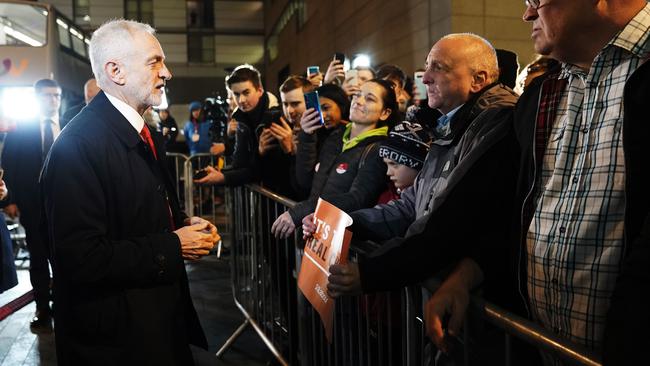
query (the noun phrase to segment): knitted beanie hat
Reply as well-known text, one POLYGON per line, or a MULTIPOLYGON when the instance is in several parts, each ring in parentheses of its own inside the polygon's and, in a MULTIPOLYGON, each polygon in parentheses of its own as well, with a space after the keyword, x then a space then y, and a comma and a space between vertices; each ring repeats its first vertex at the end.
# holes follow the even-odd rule
POLYGON ((415 169, 420 170, 428 152, 431 140, 428 134, 419 123, 405 121, 396 125, 389 133, 388 139, 384 140, 381 145, 379 151, 380 158, 386 158, 395 162, 415 169))

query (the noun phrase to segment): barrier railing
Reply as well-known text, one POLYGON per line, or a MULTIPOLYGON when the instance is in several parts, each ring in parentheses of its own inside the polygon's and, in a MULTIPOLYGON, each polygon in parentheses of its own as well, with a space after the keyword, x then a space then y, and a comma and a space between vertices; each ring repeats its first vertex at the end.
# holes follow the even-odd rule
MULTIPOLYGON (((223 232, 229 232, 228 226, 229 222, 220 221, 223 217, 219 215, 218 207, 224 203, 224 195, 222 187, 207 185, 195 185, 193 182, 193 176, 196 171, 210 165, 214 166, 218 165, 218 157, 207 153, 196 154, 189 156, 177 153, 167 153, 167 161, 169 170, 176 183, 176 192, 182 206, 188 216, 199 216, 208 219, 219 226, 219 230, 223 232)), ((222 250, 220 245, 218 250, 222 250)))
MULTIPOLYGON (((282 365, 426 365, 441 364, 427 343, 423 328, 422 314, 423 288, 411 287, 392 292, 354 297, 344 297, 336 301, 332 343, 327 342, 317 313, 297 289, 297 273, 302 255, 302 240, 295 235, 286 240, 277 240, 270 235, 272 221, 295 203, 256 185, 228 189, 226 193, 226 208, 231 221, 231 262, 233 298, 244 317, 244 321, 217 353, 218 357, 224 354, 241 333, 250 325, 282 365)), ((455 364, 483 364, 485 360, 474 362, 472 334, 473 325, 488 322, 501 331, 503 339, 503 364, 511 365, 511 340, 513 336, 572 364, 596 366, 601 364, 598 356, 547 331, 534 323, 503 310, 474 296, 471 307, 460 342, 462 349, 456 351, 455 364)), ((353 242, 349 258, 354 261, 366 255, 375 248, 377 244, 353 242)))

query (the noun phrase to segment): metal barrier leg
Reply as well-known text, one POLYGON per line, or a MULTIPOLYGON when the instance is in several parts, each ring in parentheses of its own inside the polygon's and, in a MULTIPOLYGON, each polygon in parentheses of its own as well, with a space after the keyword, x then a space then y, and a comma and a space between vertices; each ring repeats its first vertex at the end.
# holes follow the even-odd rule
POLYGON ((222 347, 217 351, 216 355, 219 359, 236 340, 246 328, 250 323, 249 319, 245 319, 244 321, 235 331, 226 341, 222 347))

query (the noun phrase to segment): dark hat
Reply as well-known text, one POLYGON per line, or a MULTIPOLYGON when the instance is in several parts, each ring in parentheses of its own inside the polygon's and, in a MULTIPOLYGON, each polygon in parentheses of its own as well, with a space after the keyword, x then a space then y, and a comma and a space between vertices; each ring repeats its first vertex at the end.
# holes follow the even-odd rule
POLYGON ((202 106, 200 102, 196 101, 192 101, 189 105, 189 110, 190 112, 194 110, 202 109, 202 106))
POLYGON ((384 140, 381 145, 379 151, 380 158, 386 158, 395 162, 415 169, 420 170, 428 152, 431 140, 428 134, 419 123, 405 121, 396 125, 389 133, 388 139, 384 140))

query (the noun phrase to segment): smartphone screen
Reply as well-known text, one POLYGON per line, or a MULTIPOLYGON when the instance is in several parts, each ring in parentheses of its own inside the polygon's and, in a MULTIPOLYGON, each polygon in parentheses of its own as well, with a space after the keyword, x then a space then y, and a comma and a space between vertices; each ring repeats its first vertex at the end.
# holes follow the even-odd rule
POLYGON ((307 67, 307 76, 310 77, 319 73, 319 66, 311 66, 307 67))
POLYGON ((351 69, 346 71, 346 83, 350 85, 354 85, 359 86, 358 71, 355 69, 351 69))
POLYGON ((305 93, 304 95, 306 107, 306 109, 313 108, 318 111, 320 118, 320 122, 323 126, 324 124, 324 120, 322 114, 321 108, 320 107, 319 96, 317 91, 311 91, 313 92, 305 93))
POLYGON ((419 100, 423 100, 427 99, 427 93, 425 84, 423 83, 423 79, 424 71, 416 71, 414 74, 414 84, 416 88, 417 94, 417 99, 419 100))

